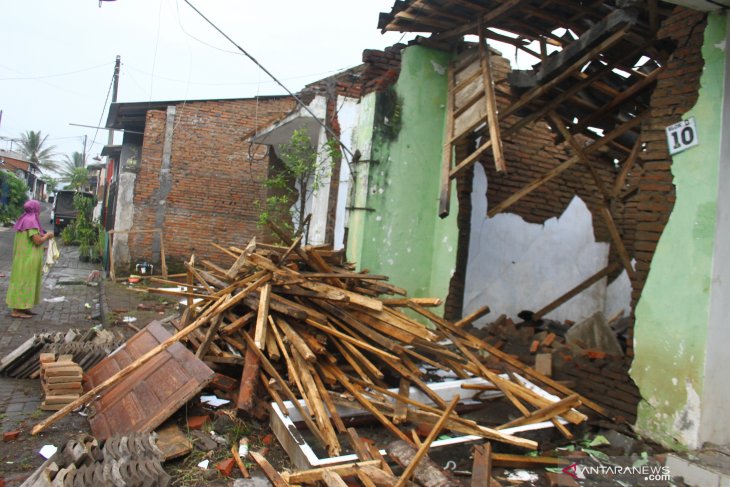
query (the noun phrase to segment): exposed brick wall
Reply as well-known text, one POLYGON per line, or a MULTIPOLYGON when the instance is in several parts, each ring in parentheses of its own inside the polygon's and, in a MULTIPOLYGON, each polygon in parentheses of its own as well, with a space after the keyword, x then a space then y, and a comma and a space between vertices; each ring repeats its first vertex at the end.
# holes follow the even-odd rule
MULTIPOLYGON (((516 133, 503 137, 503 151, 508 170, 504 173, 497 173, 490 150, 481 160, 487 174, 488 182, 487 199, 490 208, 494 206, 573 156, 572 148, 565 142, 556 146, 554 134, 543 120, 528 125, 516 133)), ((504 211, 516 214, 531 223, 541 223, 550 218, 560 216, 575 195, 579 196, 593 213, 594 236, 600 241, 609 241, 610 237, 604 221, 596 211, 602 201, 602 197, 587 168, 579 163, 570 168, 530 193, 504 211)), ((500 108, 505 109, 513 101, 507 97, 513 93, 503 82, 510 70, 509 62, 504 58, 493 54, 491 58, 497 87, 497 101, 500 108)), ((590 157, 606 187, 611 188, 616 172, 605 158, 590 157)), ((504 130, 518 121, 519 117, 511 116, 501 122, 500 127, 504 130)), ((623 233, 634 233, 625 231, 623 219, 618 215, 614 216, 623 233)))
POLYGON ((642 125, 642 139, 646 144, 646 150, 639 155, 643 168, 639 182, 635 207, 627 208, 626 216, 636 221, 635 247, 636 271, 633 281, 632 307, 636 305, 645 283, 658 240, 667 222, 675 201, 675 191, 671 169, 672 160, 667 150, 665 127, 679 121, 682 115, 694 106, 697 100, 704 61, 701 54, 706 18, 704 13, 677 6, 673 13, 662 25, 658 33, 658 39, 672 39, 677 46, 660 75, 650 103, 650 118, 642 125))
MULTIPOLYGON (((268 173, 268 160, 265 149, 254 145, 256 160, 250 163, 248 135, 264 121, 277 119, 294 109, 294 101, 288 97, 262 99, 199 101, 176 105, 170 169, 173 183, 167 198, 163 228, 166 255, 169 262, 186 260, 194 253, 197 259, 203 258, 224 263, 230 262, 230 257, 225 256, 210 245, 211 240, 224 245, 244 246, 253 236, 267 238, 257 226, 258 215, 254 202, 265 198, 266 190, 262 184, 268 173)), ((156 211, 159 207, 160 179, 165 129, 166 111, 148 111, 144 139, 134 192, 134 231, 155 229, 156 211)), ((143 259, 156 261, 157 255, 151 255, 153 236, 148 233, 131 233, 129 241, 132 264, 143 259)))
POLYGON ((406 46, 403 44, 397 44, 387 47, 384 51, 372 50, 367 50, 363 51, 362 59, 366 67, 362 77, 362 86, 361 91, 363 95, 376 91, 378 92, 383 91, 397 81, 400 72, 401 58, 401 52, 406 46))

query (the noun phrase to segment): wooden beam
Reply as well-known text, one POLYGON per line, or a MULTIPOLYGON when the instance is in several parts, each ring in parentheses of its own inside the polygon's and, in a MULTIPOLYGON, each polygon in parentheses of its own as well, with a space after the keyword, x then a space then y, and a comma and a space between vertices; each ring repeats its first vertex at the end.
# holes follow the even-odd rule
POLYGON ((564 121, 554 112, 549 112, 548 117, 551 125, 562 135, 572 148, 574 153, 579 159, 582 164, 584 164, 590 173, 595 185, 602 195, 603 195, 604 203, 610 199, 610 193, 604 184, 592 163, 581 147, 566 127, 564 121))
POLYGON ((631 259, 624 245, 618 229, 616 225, 610 210, 607 206, 604 206, 598 209, 607 226, 610 236, 621 261, 628 274, 630 279, 634 276, 634 270, 631 261, 631 259))
POLYGON ((631 152, 621 166, 620 172, 616 178, 612 192, 613 198, 618 197, 623 189, 627 177, 634 165, 642 148, 641 136, 638 136, 631 152))
MULTIPOLYGON (((579 156, 573 156, 544 175, 538 178, 490 209, 487 214, 490 218, 506 209, 533 191, 580 161, 579 156)), ((639 125, 648 115, 650 111, 646 110, 629 121, 616 128, 610 133, 606 135, 589 146, 582 150, 586 153, 590 153, 606 145, 621 135, 639 125)))
POLYGON ((305 411, 302 407, 298 399, 289 388, 284 380, 278 372, 263 354, 255 345, 252 338, 247 333, 242 334, 247 343, 247 348, 250 348, 259 358, 261 365, 264 369, 278 384, 285 396, 289 399, 300 414, 309 429, 320 444, 326 447, 327 443, 322 434, 319 430, 317 425, 313 422, 309 411, 305 411))
POLYGON ((448 407, 433 428, 408 465, 396 484, 395 487, 404 487, 406 483, 414 472, 420 461, 426 454, 432 443, 441 431, 446 421, 459 403, 460 398, 457 394, 452 400, 448 407))
POLYGON ((474 455, 471 482, 471 487, 490 487, 491 483, 492 461, 492 449, 490 441, 482 445, 478 445, 474 447, 474 455))
POLYGON ((356 475, 356 469, 368 466, 373 466, 380 467, 381 460, 367 460, 365 461, 355 462, 329 466, 282 474, 282 477, 290 483, 298 484, 313 483, 322 480, 322 475, 326 472, 336 473, 342 476, 349 476, 356 475))
POLYGON ((439 215, 442 219, 449 215, 450 210, 451 188, 451 181, 450 174, 452 163, 454 148, 450 141, 453 137, 455 104, 454 67, 449 65, 447 74, 448 84, 446 114, 446 124, 444 138, 447 142, 443 146, 439 204, 439 215))
POLYGON ((454 323, 455 327, 462 328, 471 324, 475 321, 491 312, 489 306, 483 306, 465 317, 454 323))
POLYGON ((550 312, 557 308, 614 271, 619 267, 617 263, 614 263, 607 266, 591 276, 573 288, 534 313, 533 319, 538 320, 550 312))
POLYGON ((264 456, 256 452, 250 451, 249 455, 253 461, 257 464, 264 474, 275 487, 289 487, 290 484, 281 477, 281 476, 266 459, 264 456))
POLYGON ((261 351, 265 348, 266 340, 266 334, 269 312, 269 308, 271 293, 271 283, 266 283, 261 290, 257 315, 254 338, 254 342, 261 351))
POLYGON ((494 86, 489 49, 484 38, 484 28, 480 21, 480 37, 479 41, 480 59, 484 90, 485 94, 487 120, 490 134, 490 140, 492 140, 492 151, 496 170, 501 173, 507 170, 505 162, 499 125, 499 119, 497 113, 497 105, 494 86))
POLYGON ((547 420, 552 419, 563 414, 571 409, 579 407, 581 404, 578 394, 573 394, 569 396, 551 404, 545 407, 532 412, 529 416, 513 420, 498 427, 497 429, 506 429, 512 427, 528 424, 532 424, 547 420))
POLYGON ((591 125, 596 120, 602 119, 609 113, 619 107, 628 100, 635 96, 643 90, 655 83, 658 76, 663 70, 663 66, 655 69, 648 75, 642 79, 636 82, 627 89, 612 97, 609 102, 582 120, 575 126, 571 130, 572 133, 579 133, 591 125))

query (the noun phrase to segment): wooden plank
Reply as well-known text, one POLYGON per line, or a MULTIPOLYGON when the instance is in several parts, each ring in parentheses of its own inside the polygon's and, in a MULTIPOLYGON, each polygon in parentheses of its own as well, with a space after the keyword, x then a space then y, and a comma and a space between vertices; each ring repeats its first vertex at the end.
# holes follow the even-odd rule
POLYGON ((226 272, 226 277, 229 279, 235 279, 241 269, 245 266, 247 259, 248 253, 252 252, 255 248, 256 242, 255 236, 249 243, 246 248, 241 254, 237 256, 236 261, 232 265, 226 272))
POLYGON ((335 473, 341 476, 351 476, 356 475, 356 469, 368 466, 380 466, 381 460, 365 460, 367 461, 352 462, 300 471, 282 474, 282 477, 290 483, 299 484, 307 484, 316 482, 322 480, 323 473, 328 472, 335 473))
POLYGON ((485 444, 475 446, 473 451, 474 453, 473 465, 471 479, 471 487, 490 487, 491 483, 492 459, 492 452, 491 443, 487 442, 485 444))
POLYGON ((328 487, 348 487, 348 484, 344 482, 341 476, 337 473, 330 470, 325 470, 322 474, 322 480, 324 484, 328 487))
MULTIPOLYGON (((393 424, 400 424, 406 422, 407 418, 407 403, 398 398, 396 399, 395 408, 393 419, 393 424)), ((408 397, 410 392, 410 382, 406 377, 401 377, 399 384, 399 396, 404 397, 408 397)))
POLYGON ((326 442, 318 427, 311 419, 310 413, 303 409, 298 399, 289 388, 284 380, 278 372, 263 354, 255 345, 252 338, 247 334, 242 334, 247 343, 247 347, 253 350, 258 356, 262 366, 267 373, 275 379, 284 394, 292 403, 302 416, 303 420, 314 436, 320 444, 326 447, 326 442))
POLYGON ((327 369, 338 381, 355 399, 359 403, 368 411, 387 429, 397 437, 401 439, 407 443, 411 444, 411 440, 402 432, 389 420, 384 416, 378 408, 374 407, 372 403, 363 397, 360 390, 350 382, 343 372, 334 366, 326 365, 321 365, 321 367, 327 369))
POLYGON ((554 418, 563 414, 572 409, 581 406, 579 395, 573 394, 538 410, 532 412, 529 416, 513 420, 496 428, 503 429, 526 424, 531 424, 554 418))
POLYGON ((312 351, 306 343, 296 331, 291 327, 287 321, 279 317, 275 317, 274 320, 278 328, 282 331, 289 341, 293 348, 297 350, 307 362, 312 363, 316 362, 317 358, 316 354, 312 351))
MULTIPOLYGON (((544 175, 539 177, 498 204, 488 210, 488 215, 490 218, 500 213, 548 181, 554 178, 580 161, 579 156, 574 156, 554 168, 544 175)), ((632 129, 639 125, 648 115, 650 111, 646 110, 639 115, 621 125, 583 150, 587 154, 596 150, 606 145, 627 131, 632 129)))
MULTIPOLYGON (((241 381, 236 404, 238 409, 250 413, 253 409, 256 397, 255 386, 259 376, 260 364, 259 356, 247 346, 244 358, 244 365, 242 370, 241 381)), ((245 331, 241 334, 248 336, 245 331)))
POLYGON ((257 464, 264 474, 275 487, 288 487, 289 483, 284 480, 281 476, 266 459, 264 456, 259 453, 251 451, 249 454, 250 458, 257 464))
POLYGON ((244 478, 250 478, 250 474, 248 470, 244 464, 239 454, 237 445, 233 445, 231 448, 231 453, 241 473, 244 478))
POLYGON ((208 352, 214 339, 217 335, 218 330, 222 322, 222 316, 218 315, 212 319, 212 321, 206 333, 204 340, 198 348, 196 352, 196 357, 201 358, 205 356, 208 352))
POLYGON ((535 320, 539 320, 547 314, 579 294, 617 269, 618 265, 617 263, 613 263, 602 269, 588 278, 547 305, 535 312, 533 316, 535 320))
POLYGON ((619 196, 624 187, 626 179, 627 178, 635 163, 642 148, 642 143, 641 136, 638 136, 630 154, 622 164, 621 169, 616 178, 611 194, 614 198, 619 196))
POLYGON ((314 409, 311 411, 327 443, 327 449, 329 456, 340 456, 341 448, 332 424, 316 385, 312 374, 317 374, 312 370, 311 365, 306 362, 296 349, 292 349, 292 355, 304 387, 303 393, 306 394, 314 409))
POLYGON ((497 172, 505 172, 507 169, 504 156, 497 112, 497 106, 489 51, 484 38, 484 26, 480 23, 479 33, 480 32, 479 46, 481 66, 485 93, 487 119, 492 147, 493 156, 497 172))
POLYGON ((254 342, 260 350, 264 349, 266 341, 266 334, 269 312, 269 306, 271 294, 271 284, 267 282, 261 289, 260 297, 254 336, 254 342))
POLYGON ((471 324, 475 321, 491 312, 489 306, 483 306, 460 320, 454 323, 455 327, 462 328, 471 324))
POLYGON ((599 212, 606 224, 616 251, 630 279, 632 279, 634 274, 634 270, 631 262, 631 258, 626 249, 618 229, 616 225, 610 210, 607 206, 599 207, 599 212))
MULTIPOLYGON (((423 443, 418 449, 415 455, 410 461, 398 481, 395 487, 404 487, 406 483, 415 472, 417 467, 428 451, 432 443, 440 433, 446 421, 450 415, 455 409, 459 402, 460 398, 457 394, 452 400, 448 407, 444 412, 423 443)), ((423 480, 419 480, 419 483, 424 484, 423 480)))
MULTIPOLYGON (((447 217, 450 211, 451 183, 450 174, 453 156, 453 148, 452 143, 448 142, 443 146, 439 206, 439 216, 442 218, 447 217)), ((448 68, 448 86, 446 116, 446 122, 444 140, 449 141, 452 140, 454 127, 454 111, 455 107, 454 102, 455 93, 454 88, 454 69, 451 64, 448 68)))

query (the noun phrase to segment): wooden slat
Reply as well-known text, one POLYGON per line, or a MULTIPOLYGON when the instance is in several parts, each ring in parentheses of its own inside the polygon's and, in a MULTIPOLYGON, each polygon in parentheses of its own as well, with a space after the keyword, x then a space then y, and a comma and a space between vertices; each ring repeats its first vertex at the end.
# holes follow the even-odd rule
POLYGON ((266 334, 269 312, 269 306, 271 294, 271 283, 266 283, 261 290, 254 336, 254 342, 260 350, 264 349, 266 341, 266 334))
POLYGON ((489 50, 483 35, 484 27, 480 23, 480 38, 479 42, 480 58, 485 94, 487 119, 490 136, 490 140, 492 140, 492 152, 497 172, 505 172, 507 168, 504 159, 501 136, 499 126, 499 120, 497 112, 497 106, 493 80, 489 50))
POLYGON ((535 312, 532 319, 538 320, 550 312, 557 308, 614 271, 618 268, 618 264, 614 263, 607 266, 591 276, 564 294, 557 298, 547 305, 535 312))
POLYGON ((397 482, 395 487, 404 487, 406 483, 414 473, 420 461, 426 454, 432 443, 440 433, 445 423, 450 415, 455 409, 459 402, 460 398, 457 394, 446 409, 423 443, 418 449, 415 455, 406 468, 397 482))
POLYGON ((448 142, 443 146, 442 163, 439 204, 439 216, 443 218, 449 215, 450 210, 451 188, 451 181, 450 174, 453 156, 453 145, 448 141, 452 140, 454 127, 454 99, 455 95, 454 86, 454 68, 450 65, 448 68, 448 85, 446 115, 446 122, 444 140, 448 142))
MULTIPOLYGON (((487 211, 490 218, 500 213, 533 191, 571 167, 580 161, 579 156, 574 156, 554 168, 544 175, 533 181, 487 211)), ((606 145, 624 133, 638 126, 649 114, 648 110, 619 126, 611 132, 582 150, 586 153, 590 153, 606 145)))

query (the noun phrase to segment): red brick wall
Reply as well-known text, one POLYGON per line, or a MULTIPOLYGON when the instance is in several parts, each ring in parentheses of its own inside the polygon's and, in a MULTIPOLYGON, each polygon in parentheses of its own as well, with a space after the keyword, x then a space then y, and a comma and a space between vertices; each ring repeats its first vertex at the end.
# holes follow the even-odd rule
POLYGON ((704 13, 676 6, 673 14, 663 24, 658 33, 658 39, 672 39, 677 46, 660 75, 651 99, 650 118, 642 125, 642 139, 646 144, 646 150, 639 155, 643 168, 638 185, 635 207, 627 208, 626 217, 636 221, 635 247, 636 271, 633 282, 632 306, 636 304, 642 292, 658 240, 667 222, 675 201, 675 191, 671 169, 672 160, 668 152, 664 127, 680 121, 682 115, 694 106, 697 99, 704 62, 701 54, 706 18, 704 13))
MULTIPOLYGON (((163 223, 164 243, 168 262, 187 260, 194 253, 197 259, 205 258, 226 264, 231 260, 210 245, 211 240, 224 246, 231 245, 242 247, 254 236, 265 237, 257 226, 258 213, 253 202, 263 199, 266 191, 263 183, 268 173, 268 159, 260 146, 254 146, 257 161, 249 161, 249 144, 246 139, 256 127, 265 126, 294 109, 294 100, 283 98, 192 102, 177 105, 176 110, 170 165, 172 186, 167 197, 163 223)), ((166 115, 165 111, 148 111, 140 163, 135 184, 133 229, 137 231, 155 228, 160 196, 160 170, 162 162, 166 115)), ((145 259, 156 260, 157 256, 152 254, 152 233, 131 233, 129 243, 132 263, 145 259)))

